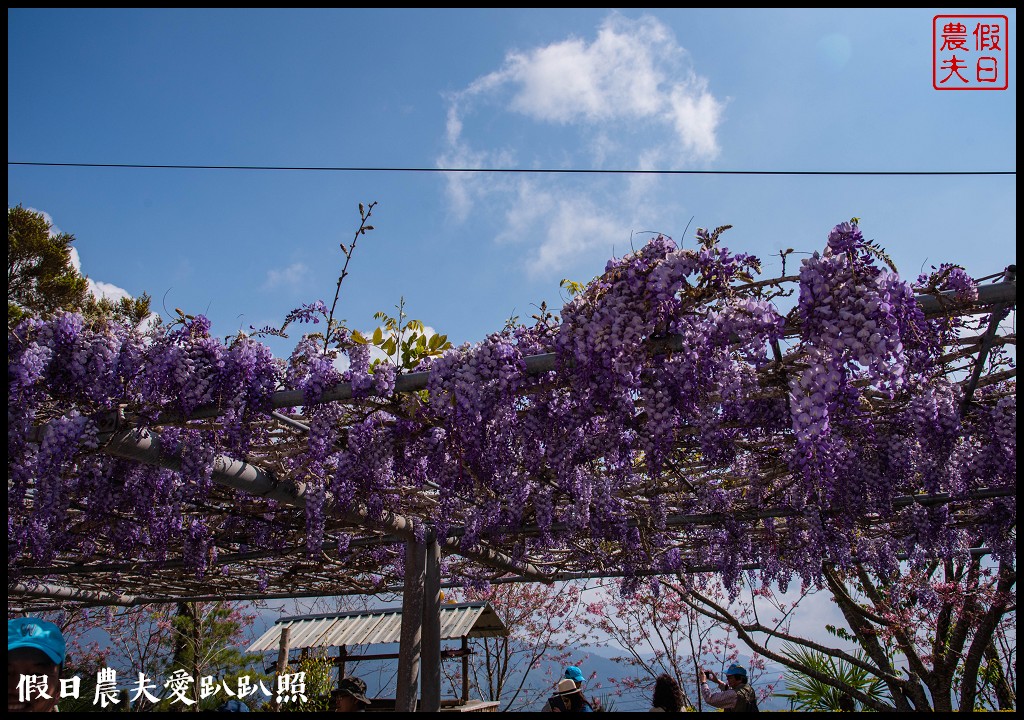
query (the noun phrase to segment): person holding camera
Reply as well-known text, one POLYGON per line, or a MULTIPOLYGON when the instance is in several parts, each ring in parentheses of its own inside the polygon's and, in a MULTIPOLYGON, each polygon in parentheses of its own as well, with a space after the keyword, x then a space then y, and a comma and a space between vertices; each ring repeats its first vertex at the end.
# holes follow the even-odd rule
POLYGON ((753 690, 747 683, 747 673, 743 667, 733 664, 726 670, 726 681, 721 681, 713 671, 702 667, 698 673, 698 678, 701 694, 704 702, 711 706, 727 712, 758 712, 756 696, 753 690), (708 680, 713 681, 720 690, 716 692, 712 692, 708 684, 708 680))

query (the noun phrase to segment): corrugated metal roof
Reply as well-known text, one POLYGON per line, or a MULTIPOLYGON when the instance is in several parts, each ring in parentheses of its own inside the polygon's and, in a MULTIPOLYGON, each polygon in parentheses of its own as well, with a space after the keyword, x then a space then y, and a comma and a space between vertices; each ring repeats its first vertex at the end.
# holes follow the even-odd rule
MULTIPOLYGON (((281 630, 286 627, 290 628, 289 648, 304 648, 399 643, 401 631, 402 608, 391 608, 362 613, 357 612, 286 617, 279 620, 249 648, 248 652, 262 652, 279 649, 281 630)), ((442 604, 440 614, 441 640, 469 637, 507 636, 508 631, 488 602, 442 604)))

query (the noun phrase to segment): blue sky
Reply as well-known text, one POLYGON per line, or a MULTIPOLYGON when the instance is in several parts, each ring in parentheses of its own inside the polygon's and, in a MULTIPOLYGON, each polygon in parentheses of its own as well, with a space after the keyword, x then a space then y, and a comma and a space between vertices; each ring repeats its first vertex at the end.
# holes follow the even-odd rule
MULTIPOLYGON (((503 167, 519 169, 953 171, 1016 170, 1015 11, 965 11, 1009 15, 1009 90, 947 93, 932 88, 932 10, 711 10, 645 9, 8 10, 8 161, 170 164, 377 167, 503 167)), ((340 313, 353 328, 372 329, 374 310, 391 311, 403 295, 408 313, 460 343, 480 340, 514 314, 527 319, 542 300, 560 308, 559 280, 587 280, 657 230, 692 246, 695 227, 733 224, 723 243, 763 258, 766 274, 778 274, 780 249, 819 250, 833 224, 859 215, 866 236, 886 246, 905 276, 942 261, 964 264, 974 275, 992 274, 1015 260, 1016 176, 818 176, 481 174, 115 169, 8 166, 8 202, 45 211, 62 231, 74 233, 82 271, 107 292, 151 293, 157 312, 206 312, 219 336, 280 321, 303 301, 331 300, 343 258, 338 247, 358 228, 357 203, 377 201, 373 232, 361 240, 341 294, 340 313)), ((285 356, 293 342, 274 341, 274 353, 285 356)))

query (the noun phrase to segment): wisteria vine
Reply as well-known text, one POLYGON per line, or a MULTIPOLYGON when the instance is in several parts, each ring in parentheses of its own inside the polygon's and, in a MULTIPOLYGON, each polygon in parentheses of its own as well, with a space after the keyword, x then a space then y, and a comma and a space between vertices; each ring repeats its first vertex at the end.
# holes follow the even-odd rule
POLYGON ((721 246, 722 229, 698 232, 699 247, 685 250, 663 235, 608 265, 555 315, 547 313, 421 362, 416 371, 430 373, 425 392, 396 396, 396 364, 370 361, 370 348, 336 324, 323 302, 302 306, 285 323, 328 320, 330 343, 314 333, 301 338, 287 361, 279 361, 253 336, 217 341, 202 315, 144 332, 109 323, 91 328, 74 313, 24 322, 9 332, 9 578, 17 580, 20 568, 44 566, 57 557, 121 557, 160 562, 176 555, 198 576, 231 570, 218 564, 218 553, 283 548, 289 540, 271 502, 257 516, 208 516, 199 511, 214 501, 213 464, 216 455, 240 457, 287 440, 271 434, 271 398, 279 390, 301 390, 304 406, 280 412, 299 414, 310 430, 274 470, 305 486, 305 545, 310 557, 349 555, 349 535, 330 532, 331 520, 363 507, 371 519, 390 512, 419 514, 443 535, 457 530, 466 549, 484 540, 518 558, 540 559, 559 567, 617 569, 627 574, 711 565, 735 589, 743 563, 759 563, 764 581, 818 583, 823 563, 866 562, 890 570, 897 555, 954 557, 981 542, 1003 557, 1014 551, 1015 498, 986 499, 972 524, 955 523, 950 507, 895 508, 894 497, 918 493, 947 493, 963 499, 976 489, 1013 487, 1016 477, 1014 380, 988 385, 961 416, 964 386, 948 373, 944 354, 962 329, 960 317, 925 318, 914 294, 952 290, 964 302, 977 298, 977 284, 959 267, 946 265, 910 284, 895 272, 854 221, 833 228, 824 249, 800 263, 795 307, 784 310, 786 280, 758 281, 760 259, 721 246), (141 465, 100 453, 111 415, 160 433, 164 452, 180 459, 180 471, 141 465), (321 395, 342 382, 351 387, 352 400, 320 404, 321 395), (672 526, 670 514, 720 516, 721 522, 672 526), (524 358, 554 352, 555 364, 544 372, 529 372, 524 358), (759 519, 743 515, 764 506, 789 509, 786 517, 759 519), (201 409, 215 408, 216 422, 191 418, 201 409))

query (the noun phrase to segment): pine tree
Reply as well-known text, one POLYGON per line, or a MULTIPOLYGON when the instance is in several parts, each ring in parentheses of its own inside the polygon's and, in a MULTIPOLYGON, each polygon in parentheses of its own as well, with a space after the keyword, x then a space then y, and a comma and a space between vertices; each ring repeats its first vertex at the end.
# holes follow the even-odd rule
POLYGON ((43 214, 26 209, 19 205, 8 210, 8 324, 10 328, 29 316, 47 317, 60 310, 81 311, 86 304, 88 280, 75 270, 71 262, 71 243, 75 240, 74 236, 66 233, 53 234, 51 225, 43 214))
POLYGON ((46 318, 60 311, 81 312, 91 325, 112 321, 136 327, 150 315, 150 296, 144 292, 139 298, 124 297, 116 301, 105 298, 99 298, 88 292, 88 279, 77 271, 71 261, 71 243, 75 241, 74 235, 53 232, 53 227, 44 214, 19 206, 8 209, 8 324, 9 330, 28 317, 46 318))

